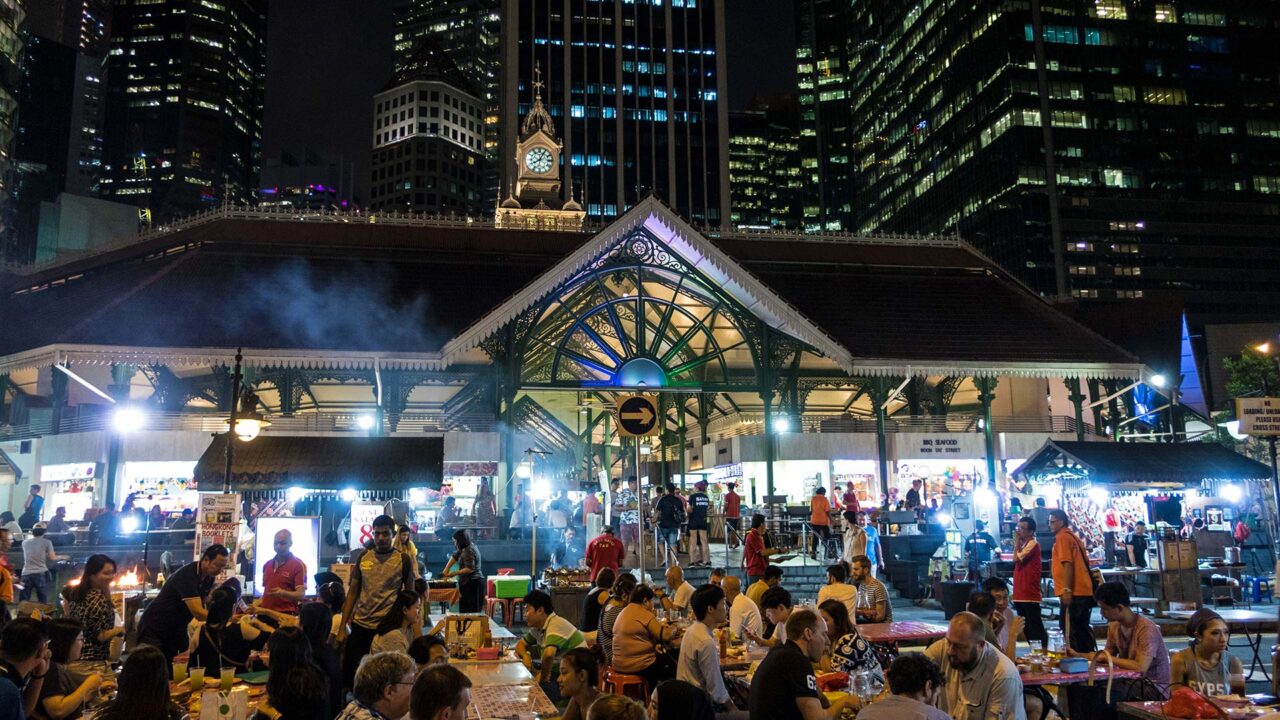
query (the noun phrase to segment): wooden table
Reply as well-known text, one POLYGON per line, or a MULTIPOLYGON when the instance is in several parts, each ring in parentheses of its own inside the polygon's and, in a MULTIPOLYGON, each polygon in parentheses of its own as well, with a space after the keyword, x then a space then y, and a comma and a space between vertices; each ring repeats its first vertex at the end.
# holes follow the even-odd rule
POLYGON ((858 624, 857 629, 862 638, 872 644, 887 644, 911 642, 929 641, 944 637, 947 632, 947 626, 915 621, 858 624))
MULTIPOLYGON (((1261 655, 1264 631, 1276 631, 1277 616, 1275 612, 1238 609, 1215 610, 1227 624, 1229 631, 1234 634, 1242 634, 1245 638, 1247 645, 1236 645, 1230 647, 1248 647, 1251 651, 1252 657, 1248 675, 1251 676, 1260 667, 1264 676, 1270 683, 1271 677, 1268 671, 1269 661, 1264 661, 1261 655)), ((1186 611, 1175 611, 1168 613, 1170 617, 1184 620, 1191 618, 1192 612, 1186 611)))

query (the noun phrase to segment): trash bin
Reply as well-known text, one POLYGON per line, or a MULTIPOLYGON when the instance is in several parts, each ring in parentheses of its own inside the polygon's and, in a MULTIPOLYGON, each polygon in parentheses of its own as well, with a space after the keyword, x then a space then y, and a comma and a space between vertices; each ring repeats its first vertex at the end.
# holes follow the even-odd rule
POLYGON ((970 596, 974 591, 974 583, 970 581, 942 581, 941 586, 941 601, 946 619, 952 618, 955 614, 964 610, 970 596))

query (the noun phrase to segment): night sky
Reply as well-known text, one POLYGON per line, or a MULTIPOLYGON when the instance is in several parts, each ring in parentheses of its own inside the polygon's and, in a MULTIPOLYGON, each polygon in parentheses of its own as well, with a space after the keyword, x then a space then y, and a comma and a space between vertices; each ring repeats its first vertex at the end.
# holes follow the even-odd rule
MULTIPOLYGON (((337 155, 355 163, 357 195, 367 202, 372 126, 372 95, 388 81, 392 63, 391 44, 392 27, 391 0, 272 0, 269 6, 267 93, 264 124, 264 157, 273 157, 285 150, 296 155, 305 150, 337 155)), ((792 92, 794 88, 794 39, 793 0, 722 0, 725 4, 731 109, 745 108, 757 92, 792 92)))

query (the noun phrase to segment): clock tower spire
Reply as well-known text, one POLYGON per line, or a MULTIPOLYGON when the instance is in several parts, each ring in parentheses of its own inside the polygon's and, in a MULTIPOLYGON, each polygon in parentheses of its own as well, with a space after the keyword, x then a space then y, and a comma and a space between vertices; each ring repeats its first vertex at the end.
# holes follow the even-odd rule
POLYGON ((542 102, 543 84, 540 65, 535 65, 533 89, 534 97, 532 106, 521 125, 515 156, 516 169, 514 186, 495 211, 495 222, 498 227, 574 231, 581 230, 585 217, 583 209, 574 199, 565 200, 562 193, 561 162, 563 147, 556 134, 554 121, 542 102))

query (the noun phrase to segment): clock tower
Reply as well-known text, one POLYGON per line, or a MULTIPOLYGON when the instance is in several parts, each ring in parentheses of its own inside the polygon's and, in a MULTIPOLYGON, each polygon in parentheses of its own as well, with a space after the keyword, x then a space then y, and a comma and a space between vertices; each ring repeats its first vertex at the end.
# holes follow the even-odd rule
POLYGON ((515 156, 515 182, 497 208, 494 221, 499 228, 543 229, 567 231, 581 231, 585 217, 584 209, 573 199, 564 200, 561 173, 562 145, 556 136, 554 122, 542 103, 541 92, 542 86, 540 68, 535 68, 534 95, 533 106, 521 125, 515 156))

